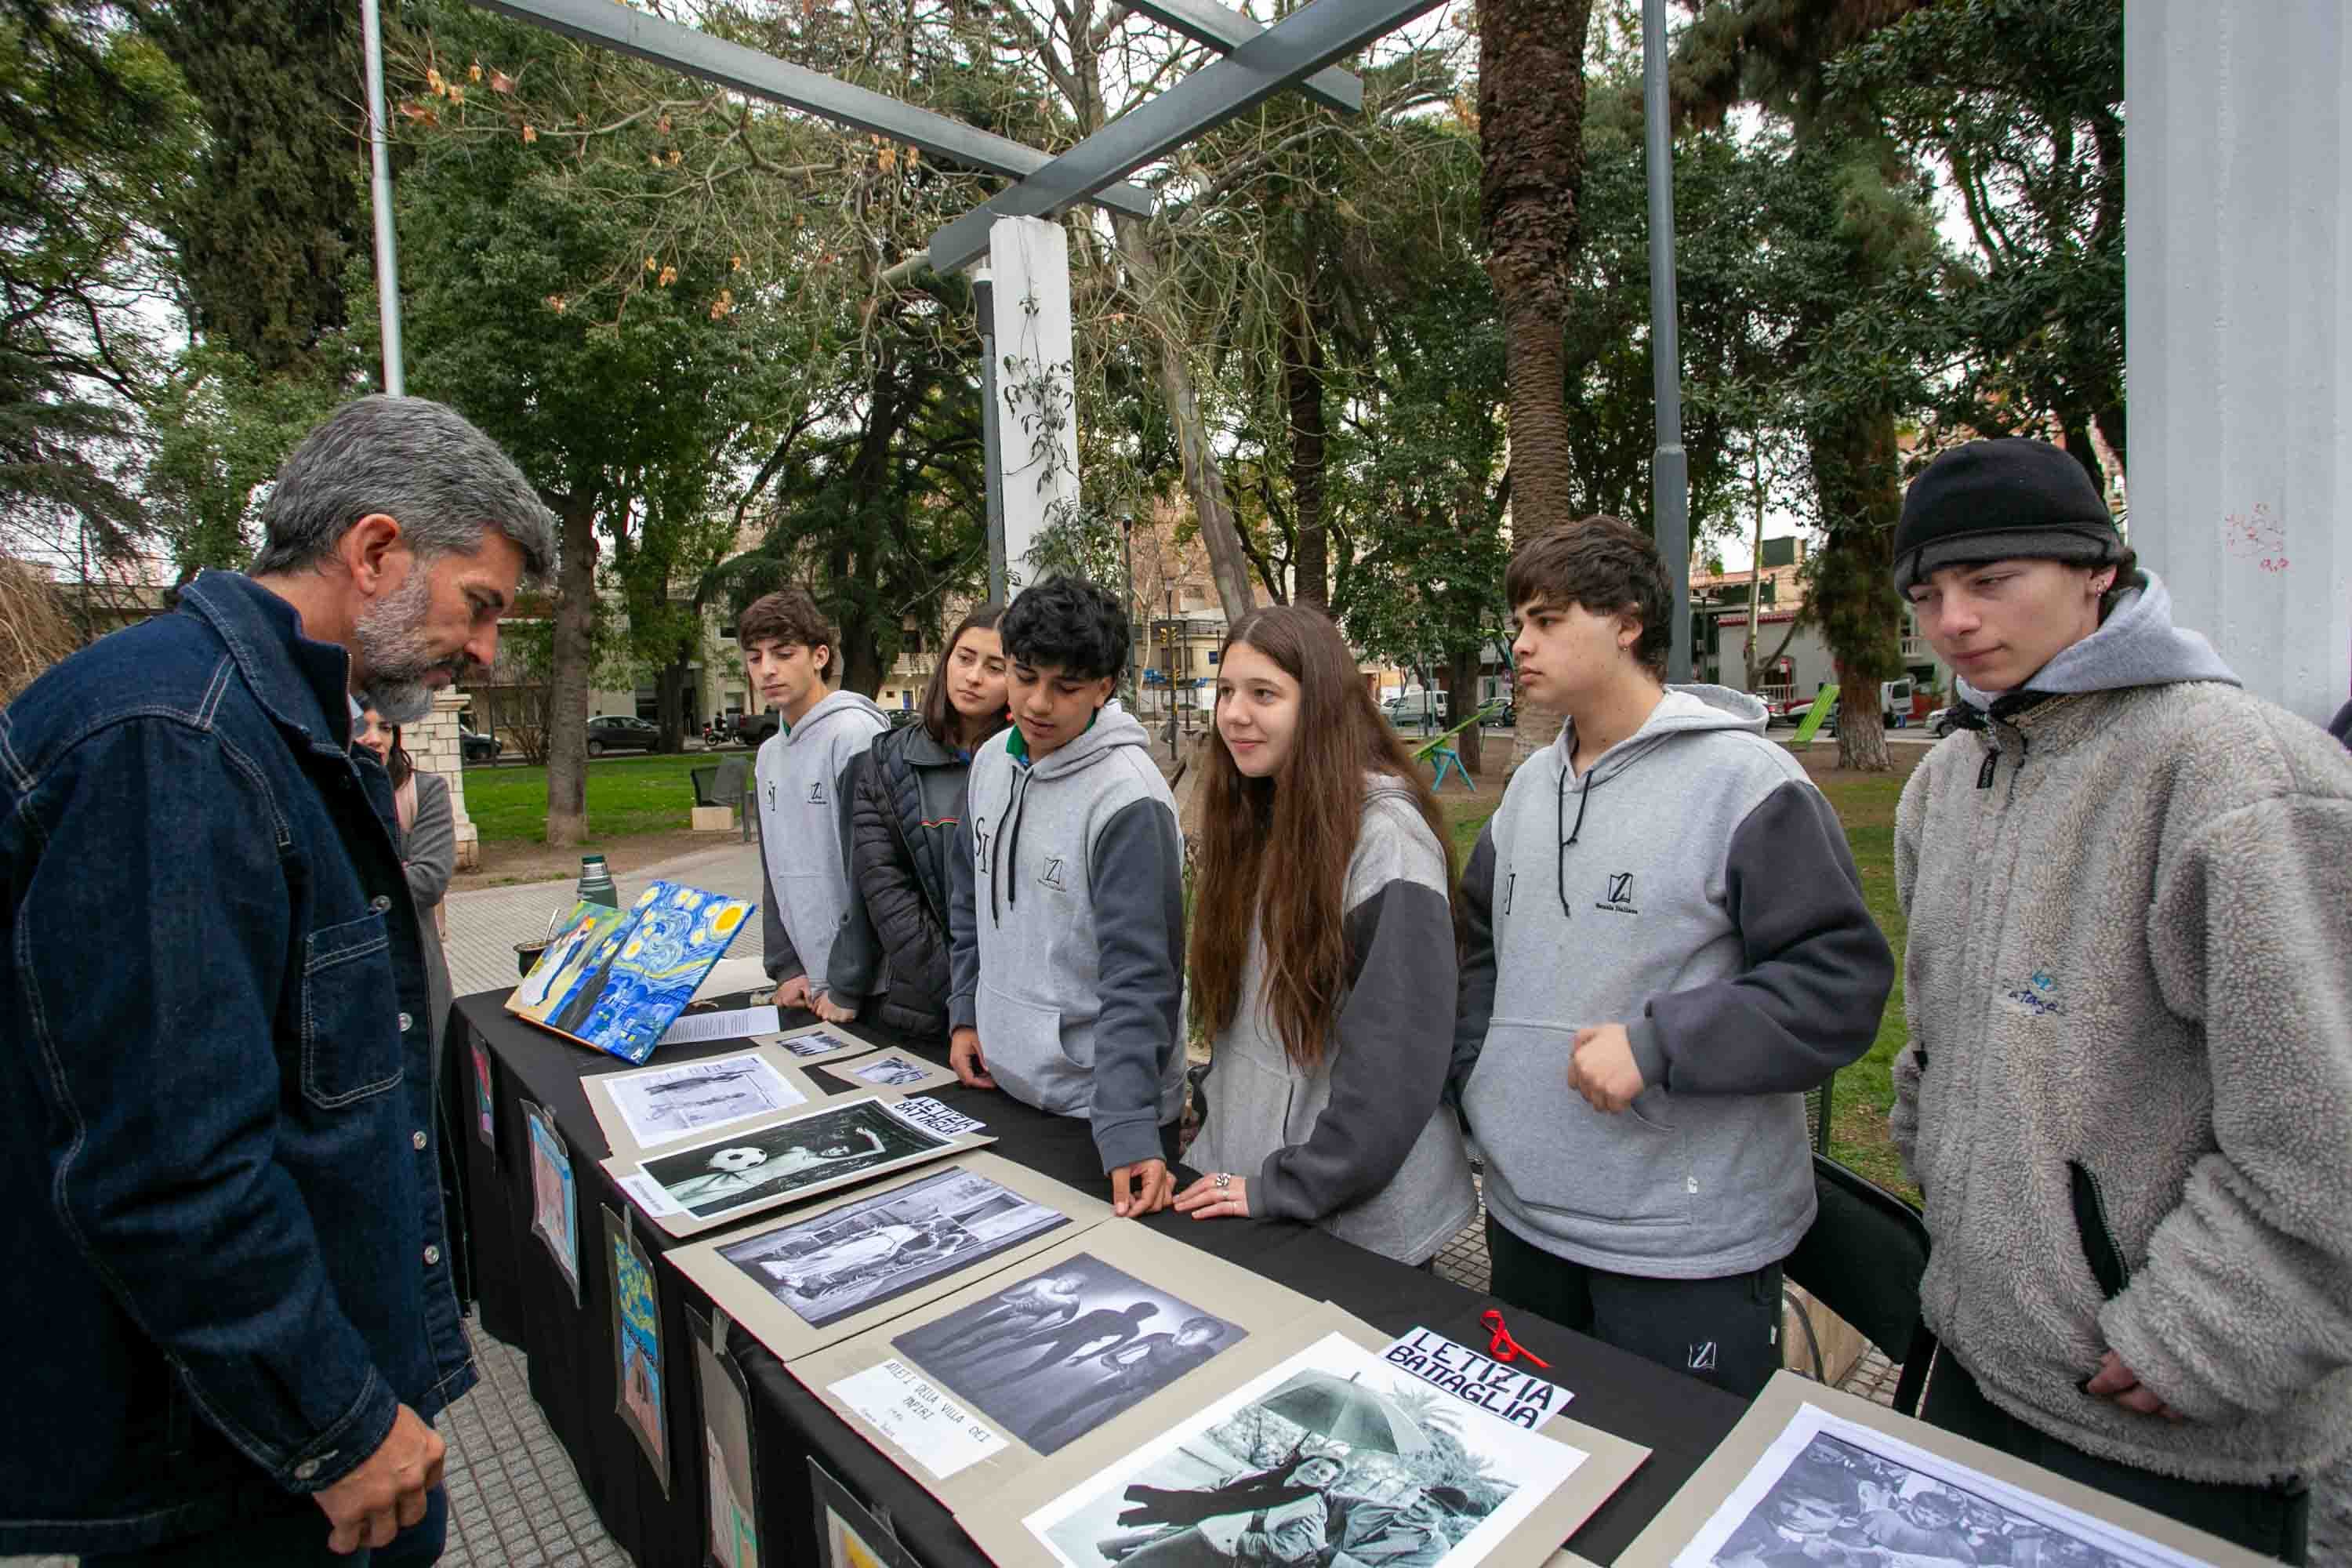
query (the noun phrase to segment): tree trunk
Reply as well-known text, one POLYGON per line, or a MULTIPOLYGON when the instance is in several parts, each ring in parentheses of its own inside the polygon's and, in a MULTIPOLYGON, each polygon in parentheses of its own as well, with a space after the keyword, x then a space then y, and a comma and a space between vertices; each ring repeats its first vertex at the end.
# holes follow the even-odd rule
POLYGON ((1292 603, 1329 610, 1328 544, 1325 510, 1326 426, 1322 349, 1310 311, 1302 301, 1292 311, 1283 335, 1285 388, 1289 415, 1290 466, 1296 532, 1293 563, 1292 603))
POLYGON ((1113 227, 1137 302, 1160 352, 1159 374, 1165 401, 1176 430, 1182 470, 1227 623, 1238 620, 1254 605, 1248 565, 1223 479, 1210 443, 1179 327, 1163 296, 1163 271, 1142 221, 1122 215, 1113 215, 1113 227))
MULTIPOLYGON (((1578 239, 1583 153, 1584 58, 1591 0, 1480 0, 1479 101, 1482 166, 1482 219, 1506 331, 1513 538, 1522 541, 1577 515, 1564 397, 1563 320, 1570 261, 1578 239)), ((1515 763, 1540 749, 1558 732, 1559 713, 1528 703, 1521 711, 1515 763)))
POLYGON ((682 642, 674 659, 661 669, 656 678, 657 724, 660 730, 660 750, 667 754, 683 752, 688 725, 686 697, 692 677, 688 667, 692 655, 691 645, 682 642))
POLYGON ((551 845, 576 845, 586 837, 586 732, 593 658, 598 496, 593 490, 575 493, 555 507, 561 521, 561 564, 551 639, 549 679, 551 693, 547 739, 547 816, 544 840, 551 845))
POLYGON ((1880 699, 1879 677, 1840 659, 1835 665, 1840 689, 1838 710, 1838 764, 1841 768, 1869 772, 1892 771, 1880 699))
POLYGON ((1751 693, 1756 690, 1759 664, 1758 655, 1762 572, 1761 552, 1766 519, 1766 502, 1760 458, 1756 458, 1754 476, 1754 516, 1752 536, 1751 572, 1748 596, 1748 629, 1743 652, 1745 677, 1743 689, 1751 693))
MULTIPOLYGON (((1454 650, 1449 658, 1450 709, 1448 726, 1463 722, 1478 710, 1477 693, 1480 672, 1480 647, 1454 650)), ((1483 773, 1483 727, 1474 724, 1455 737, 1454 743, 1468 773, 1483 773)))

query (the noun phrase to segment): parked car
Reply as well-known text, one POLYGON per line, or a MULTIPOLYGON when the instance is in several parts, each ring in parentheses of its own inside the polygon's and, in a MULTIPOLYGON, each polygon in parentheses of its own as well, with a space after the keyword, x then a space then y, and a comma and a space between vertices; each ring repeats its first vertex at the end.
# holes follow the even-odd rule
POLYGON ((462 763, 496 763, 502 749, 502 743, 493 736, 478 733, 461 725, 458 729, 462 763))
POLYGON ((1957 721, 1958 704, 1934 710, 1927 717, 1925 723, 1934 735, 1940 738, 1949 735, 1954 730, 1959 727, 1957 721))
POLYGON ((901 708, 887 710, 887 722, 892 729, 898 730, 914 727, 923 721, 920 709, 901 708))
POLYGON ((735 721, 733 740, 747 747, 756 748, 777 732, 780 725, 777 715, 772 711, 763 711, 743 715, 735 721))
POLYGON ((1506 729, 1516 728, 1517 721, 1517 714, 1515 703, 1507 701, 1487 713, 1481 722, 1485 728, 1506 729))
POLYGON ((1388 700, 1382 706, 1390 722, 1400 728, 1444 728, 1449 721, 1450 694, 1444 690, 1415 689, 1388 700))
POLYGON ((625 715, 602 715, 591 719, 587 725, 587 751, 590 757, 600 756, 608 752, 625 750, 650 751, 657 748, 661 737, 658 727, 640 718, 625 715))

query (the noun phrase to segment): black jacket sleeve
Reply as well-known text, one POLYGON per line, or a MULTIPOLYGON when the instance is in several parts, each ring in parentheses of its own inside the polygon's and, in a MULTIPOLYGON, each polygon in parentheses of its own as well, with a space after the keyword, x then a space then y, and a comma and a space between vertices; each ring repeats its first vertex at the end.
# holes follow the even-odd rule
POLYGON ((887 961, 894 984, 909 984, 929 997, 946 997, 950 993, 949 938, 933 910, 905 847, 922 826, 899 821, 882 762, 870 752, 853 762, 845 796, 850 801, 851 821, 847 864, 866 920, 887 961))
POLYGON ((1749 1094, 1808 1091, 1869 1050, 1893 984, 1893 958, 1864 900, 1860 879, 1841 826, 1825 798, 1809 784, 1790 780, 1769 793, 1734 831, 1727 863, 1727 901, 1743 946, 1746 969, 1727 980, 1654 996, 1628 1032, 1645 1083, 1681 1094, 1749 1094))
POLYGON ((1164 1157, 1159 1132, 1161 1075, 1175 1049, 1183 961, 1182 851, 1175 816, 1163 803, 1147 798, 1122 808, 1102 828, 1093 847, 1089 876, 1097 937, 1099 987, 1090 1116, 1095 1140, 1106 1171, 1164 1157))
POLYGON ((1449 1074, 1448 1043, 1454 1020, 1455 954, 1452 914, 1444 893, 1420 883, 1400 879, 1381 887, 1349 911, 1344 923, 1356 975, 1337 1021, 1338 1047, 1331 1062, 1330 1097, 1306 1142, 1276 1150, 1265 1158, 1251 1194, 1252 1214, 1314 1222, 1371 1196, 1394 1178, 1436 1110, 1449 1074))
POLYGON ((947 869, 950 990, 948 994, 950 1028, 976 1027, 976 996, 979 974, 975 858, 971 811, 967 809, 955 830, 947 869))
POLYGON ((1496 983, 1496 964, 1493 916, 1496 853, 1490 820, 1482 829, 1461 879, 1459 893, 1465 916, 1465 938, 1459 967, 1452 1058, 1444 1087, 1444 1100, 1459 1110, 1464 1090, 1483 1048, 1492 1012, 1496 983))
POLYGON ((874 772, 869 747, 852 753, 835 782, 835 814, 840 840, 840 862, 845 888, 840 925, 827 957, 826 992, 838 1004, 856 1005, 883 989, 883 944, 862 896, 854 857, 854 795, 859 775, 874 772))

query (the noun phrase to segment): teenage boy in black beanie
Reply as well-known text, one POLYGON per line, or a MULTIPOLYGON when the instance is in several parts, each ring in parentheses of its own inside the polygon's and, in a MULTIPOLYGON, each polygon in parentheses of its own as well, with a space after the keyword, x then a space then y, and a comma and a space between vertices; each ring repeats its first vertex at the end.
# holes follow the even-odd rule
POLYGON ((1895 540, 1895 577, 1937 655, 1955 668, 1971 730, 1941 742, 1908 782, 1897 813, 1895 872, 1909 926, 1905 983, 1911 1043, 1896 1060, 1893 1136, 1922 1193, 1934 1247, 1921 1290, 1926 1319, 1941 1339, 1921 1413, 1927 1419, 2260 1552, 2303 1561, 2307 1476, 2352 1444, 2352 758, 2314 726, 2246 693, 2200 635, 2173 626, 2163 584, 2137 567, 2081 466, 2045 442, 1979 441, 1940 457, 1913 483, 1895 540))

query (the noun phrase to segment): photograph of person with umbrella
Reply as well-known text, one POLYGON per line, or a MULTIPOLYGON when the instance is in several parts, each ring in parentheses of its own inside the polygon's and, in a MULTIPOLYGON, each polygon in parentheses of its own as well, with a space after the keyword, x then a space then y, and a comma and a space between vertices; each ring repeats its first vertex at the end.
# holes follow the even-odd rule
POLYGON ((1027 1517, 1024 1524, 1067 1568, 1467 1568, 1506 1539, 1583 1461, 1583 1454, 1433 1388, 1337 1333, 1268 1371, 1027 1517))

